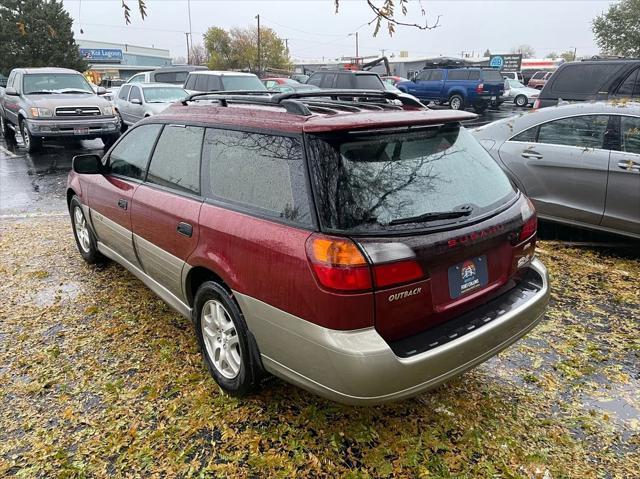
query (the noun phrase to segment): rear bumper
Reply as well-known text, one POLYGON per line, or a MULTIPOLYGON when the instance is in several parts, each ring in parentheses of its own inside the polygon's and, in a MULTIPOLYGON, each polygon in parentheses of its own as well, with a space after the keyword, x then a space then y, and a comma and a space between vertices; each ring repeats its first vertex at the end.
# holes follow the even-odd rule
POLYGON ((248 296, 234 292, 260 350, 264 367, 270 372, 286 380, 334 401, 356 405, 373 404, 408 398, 435 387, 490 358, 529 332, 543 318, 549 299, 548 274, 542 263, 536 258, 529 267, 536 283, 521 300, 506 304, 507 299, 500 297, 493 301, 495 313, 489 322, 483 323, 486 311, 474 320, 478 327, 425 351, 410 355, 403 354, 403 345, 390 345, 372 328, 354 331, 340 331, 327 329, 303 320, 248 296))
POLYGON ((117 116, 97 119, 80 119, 70 120, 50 119, 46 120, 38 119, 39 120, 30 119, 26 120, 29 130, 33 136, 42 137, 63 137, 92 138, 118 133, 119 129, 117 116), (88 132, 81 134, 76 134, 76 129, 88 129, 88 132))

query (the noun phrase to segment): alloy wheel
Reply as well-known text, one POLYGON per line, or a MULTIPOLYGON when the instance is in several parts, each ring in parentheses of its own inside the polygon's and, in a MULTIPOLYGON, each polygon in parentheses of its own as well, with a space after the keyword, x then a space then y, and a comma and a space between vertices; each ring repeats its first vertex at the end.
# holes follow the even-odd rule
POLYGON ((89 253, 91 245, 88 227, 83 212, 79 206, 74 206, 74 219, 75 231, 78 242, 80 246, 85 253, 89 253))
POLYGON ((234 324, 228 312, 225 308, 222 303, 216 300, 209 300, 203 306, 201 324, 201 328, 207 354, 211 362, 217 371, 223 376, 228 379, 233 379, 239 374, 242 361, 239 338, 234 324))
POLYGON ((24 145, 27 150, 30 150, 31 144, 31 139, 28 132, 28 128, 26 124, 23 120, 22 125, 22 129, 21 131, 24 145))

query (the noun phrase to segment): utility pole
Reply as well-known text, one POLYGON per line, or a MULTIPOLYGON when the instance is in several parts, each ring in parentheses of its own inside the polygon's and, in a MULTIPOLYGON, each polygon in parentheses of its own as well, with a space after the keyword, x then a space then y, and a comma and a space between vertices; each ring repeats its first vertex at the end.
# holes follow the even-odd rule
POLYGON ((574 47, 574 50, 573 61, 576 61, 577 55, 577 47, 574 47))
POLYGON ((289 55, 288 38, 286 38, 284 39, 285 43, 285 46, 287 54, 288 55, 289 55))
POLYGON ((260 21, 260 16, 258 13, 255 18, 257 19, 257 54, 258 52, 257 65, 258 75, 260 75, 261 69, 261 42, 260 21))
POLYGON ((186 39, 187 55, 187 64, 190 64, 190 55, 189 36, 189 32, 185 32, 186 39))
POLYGON ((355 49, 356 63, 358 63, 359 54, 358 41, 358 32, 354 32, 356 33, 351 33, 347 36, 355 36, 355 49))
MULTIPOLYGON (((192 34, 191 13, 190 8, 190 0, 187 0, 188 7, 188 11, 189 31, 189 37, 188 48, 190 51, 190 47, 193 43, 192 34), (189 43, 190 41, 190 46, 189 47, 189 43)), ((188 50, 187 59, 187 63, 190 64, 190 53, 188 50)))

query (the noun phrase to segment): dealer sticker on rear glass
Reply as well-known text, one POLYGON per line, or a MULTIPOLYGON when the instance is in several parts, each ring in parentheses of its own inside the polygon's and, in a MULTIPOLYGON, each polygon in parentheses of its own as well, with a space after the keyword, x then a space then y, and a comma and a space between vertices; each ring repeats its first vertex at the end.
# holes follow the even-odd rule
POLYGON ((456 265, 452 266, 448 269, 448 277, 450 296, 453 299, 486 286, 488 282, 488 272, 486 255, 470 259, 456 265))

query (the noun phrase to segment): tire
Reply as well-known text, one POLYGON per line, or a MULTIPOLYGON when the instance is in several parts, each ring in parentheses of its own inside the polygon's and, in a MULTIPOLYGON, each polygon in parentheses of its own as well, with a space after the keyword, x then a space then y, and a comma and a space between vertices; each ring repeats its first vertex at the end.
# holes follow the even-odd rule
POLYGON ((461 95, 455 94, 449 97, 449 104, 451 109, 454 110, 463 110, 465 105, 464 104, 464 99, 461 95))
POLYGON ((194 299, 194 319, 196 334, 205 363, 212 377, 224 391, 230 395, 240 397, 247 395, 255 389, 263 376, 263 372, 255 342, 247 327, 243 315, 233 297, 226 289, 216 282, 208 281, 200 286, 194 299))
POLYGON ((476 113, 480 114, 484 112, 488 107, 489 105, 486 103, 479 103, 481 104, 477 104, 473 105, 473 108, 476 113))
POLYGON ((123 133, 128 129, 128 127, 125 122, 124 122, 120 113, 117 109, 116 112, 119 121, 120 127, 120 132, 123 133))
POLYGON ((86 218, 82 209, 80 201, 75 194, 70 201, 69 208, 74 236, 78 250, 85 261, 89 264, 94 264, 104 262, 106 258, 98 251, 96 239, 86 218))
POLYGON ((101 139, 104 145, 104 149, 109 149, 118 139, 120 135, 121 134, 116 134, 112 135, 102 136, 101 139))
POLYGON ((34 137, 30 132, 28 128, 25 120, 20 120, 20 130, 23 140, 24 146, 28 153, 32 153, 39 150, 42 146, 42 138, 34 137))
POLYGON ((0 113, 0 129, 2 132, 3 136, 7 139, 11 140, 15 139, 15 134, 14 130, 11 129, 6 121, 2 115, 0 113))
POLYGON ((524 95, 519 95, 515 97, 514 102, 516 106, 521 107, 526 107, 528 103, 528 98, 524 95))

